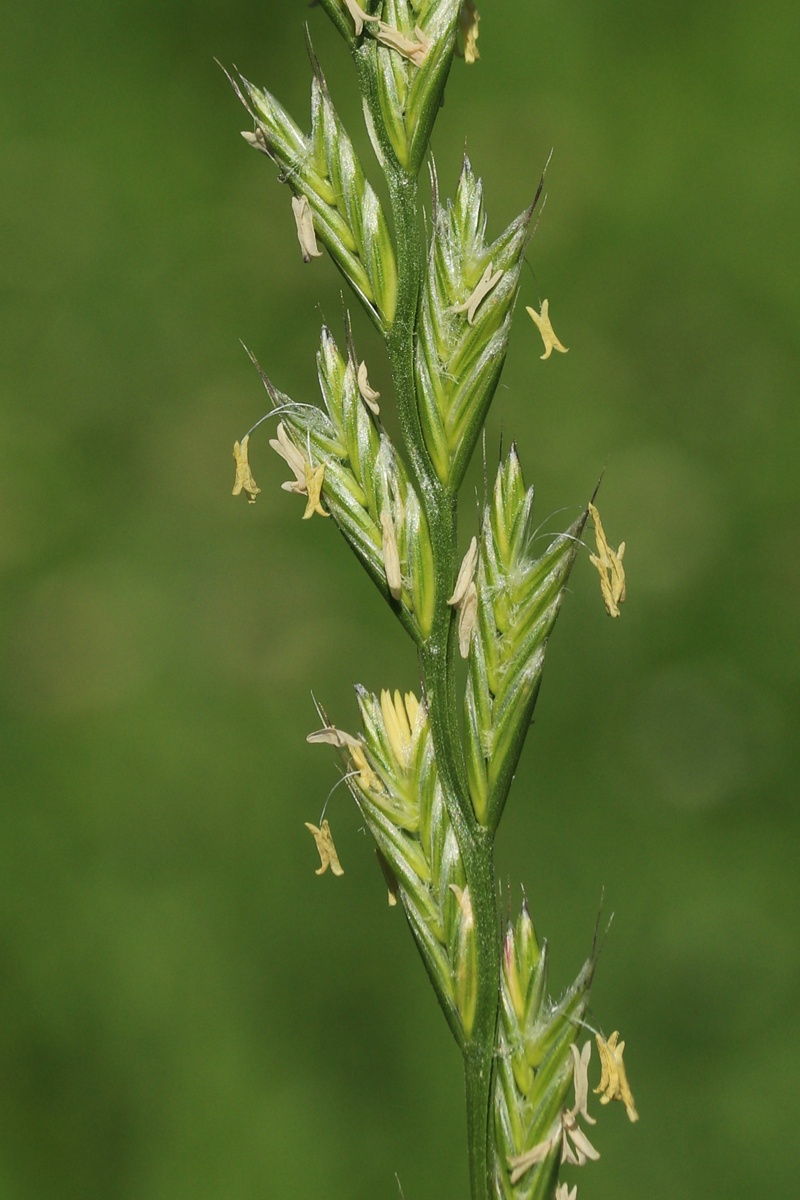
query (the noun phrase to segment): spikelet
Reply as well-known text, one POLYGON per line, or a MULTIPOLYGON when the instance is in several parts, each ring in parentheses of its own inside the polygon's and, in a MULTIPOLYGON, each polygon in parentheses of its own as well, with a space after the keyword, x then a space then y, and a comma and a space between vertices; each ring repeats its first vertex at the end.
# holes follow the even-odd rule
POLYGON ((586 1112, 585 1058, 576 1060, 575 1042, 586 1010, 595 962, 589 958, 577 978, 558 1003, 552 1003, 547 996, 547 943, 539 943, 525 901, 516 922, 508 921, 503 947, 495 1082, 493 1187, 496 1200, 551 1200, 566 1139, 568 1152, 574 1151, 574 1137, 584 1144, 577 1117, 593 1122, 586 1112), (571 1087, 575 1092, 575 1105, 567 1106, 571 1087))
POLYGON ((586 516, 585 512, 566 533, 556 536, 540 557, 534 557, 531 543, 534 489, 526 490, 515 446, 500 465, 492 497, 485 508, 476 581, 478 596, 477 632, 471 644, 465 706, 468 776, 474 809, 479 820, 495 829, 501 814, 531 719, 542 676, 547 640, 558 615, 586 516))
POLYGON ((455 46, 462 0, 384 0, 383 4, 369 0, 320 0, 321 4, 362 65, 369 79, 369 93, 375 97, 374 124, 380 126, 381 152, 403 170, 413 175, 417 173, 423 160, 441 101, 455 46))
POLYGON ((421 305, 415 365, 421 420, 427 448, 441 482, 457 487, 460 483, 482 428, 503 367, 532 209, 521 214, 495 242, 487 245, 482 186, 465 157, 454 202, 440 203, 435 171, 432 176, 434 201, 427 273, 421 305))
POLYGON ((394 317, 397 289, 397 269, 392 241, 380 201, 365 175, 350 139, 332 103, 325 79, 315 59, 311 98, 312 132, 306 137, 273 95, 240 76, 238 81, 228 78, 254 121, 255 132, 242 134, 247 142, 273 159, 279 165, 281 181, 287 182, 296 196, 307 202, 314 235, 325 246, 379 328, 389 328, 394 317))
POLYGON ((414 694, 384 691, 379 697, 360 687, 357 692, 364 733, 362 743, 330 727, 308 737, 315 742, 326 741, 339 749, 347 768, 347 784, 393 878, 406 916, 446 1017, 460 1045, 468 1039, 474 1018, 477 981, 476 937, 470 896, 457 841, 448 816, 436 763, 427 710, 414 694))
MULTIPOLYGON (((319 383, 326 411, 311 405, 298 404, 277 390, 259 366, 261 376, 275 409, 280 409, 282 436, 290 445, 277 451, 285 458, 293 451, 314 468, 324 465, 323 498, 327 509, 370 576, 393 606, 402 623, 418 643, 427 636, 433 620, 434 586, 433 555, 428 527, 420 501, 388 434, 380 427, 359 390, 358 366, 348 327, 348 358, 342 356, 328 328, 323 327, 317 362, 319 383), (386 569, 391 557, 400 574, 390 579, 386 569)), ((290 482, 285 490, 303 490, 290 482)))

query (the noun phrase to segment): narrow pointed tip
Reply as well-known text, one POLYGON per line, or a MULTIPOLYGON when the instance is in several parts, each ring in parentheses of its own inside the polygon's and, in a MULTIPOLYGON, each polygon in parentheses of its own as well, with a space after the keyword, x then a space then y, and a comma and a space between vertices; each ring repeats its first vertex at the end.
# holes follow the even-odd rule
POLYGON ((594 504, 596 498, 599 492, 606 470, 606 465, 604 465, 597 482, 591 497, 589 503, 594 504))
POLYGON ((317 699, 313 692, 311 692, 311 697, 317 714, 325 727, 330 728, 332 723, 323 705, 317 699))
POLYGON ((239 82, 231 72, 216 57, 214 60, 220 68, 227 79, 237 97, 246 109, 251 112, 248 97, 243 93, 240 80, 246 91, 250 92, 251 86, 234 65, 232 70, 239 76, 239 82))
MULTIPOLYGON (((546 175, 554 153, 554 148, 551 149, 541 173, 540 178, 532 203, 525 212, 527 223, 530 223, 538 204, 543 191, 546 175)), ((544 200, 541 207, 544 208, 544 200)))
POLYGON ((249 93, 253 91, 255 86, 242 74, 234 64, 233 70, 235 71, 239 81, 246 91, 249 93))
POLYGON ((589 518, 589 507, 593 506, 598 494, 604 478, 606 466, 604 465, 589 501, 581 517, 575 523, 574 527, 579 537, 582 532, 589 518))
POLYGON ((590 961, 596 966, 605 944, 605 940, 607 936, 614 918, 613 911, 609 918, 604 930, 600 934, 600 925, 602 914, 602 908, 604 900, 604 890, 596 920, 590 957, 590 961))
POLYGON ((227 67, 215 56, 213 59, 214 63, 218 66, 235 90, 237 86, 232 73, 232 71, 238 74, 238 70, 234 64, 231 69, 227 67))
POLYGON ((321 66, 319 59, 314 49, 311 37, 310 28, 307 21, 304 26, 306 47, 307 52, 314 77, 323 92, 327 95, 328 93, 326 81, 321 66))
POLYGON ((242 340, 240 343, 258 372, 262 382, 275 408, 279 407, 279 395, 278 391, 254 354, 242 340))
POLYGON ((589 516, 588 506, 576 520, 570 528, 569 532, 575 541, 575 552, 577 555, 578 545, 587 521, 589 516))

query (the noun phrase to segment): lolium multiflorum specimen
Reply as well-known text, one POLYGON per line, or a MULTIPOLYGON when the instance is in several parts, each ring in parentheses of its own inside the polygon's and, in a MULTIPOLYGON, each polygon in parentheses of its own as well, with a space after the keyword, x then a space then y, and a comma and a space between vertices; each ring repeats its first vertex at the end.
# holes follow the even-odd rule
MULTIPOLYGON (((364 172, 311 47, 311 132, 305 135, 273 96, 239 76, 230 79, 254 126, 243 138, 278 168, 278 180, 287 184, 303 262, 313 262, 326 249, 385 343, 393 383, 391 401, 374 390, 345 315, 343 350, 324 326, 317 361, 322 405, 294 402, 258 366, 276 423, 270 444, 292 473, 284 489, 304 497, 303 517, 331 517, 416 646, 422 694, 357 689, 363 730, 354 735, 337 728, 320 707, 321 728, 307 739, 334 747, 363 822, 374 837, 391 904, 400 904, 464 1063, 472 1200, 575 1200, 576 1185, 558 1180, 562 1167, 580 1168, 599 1157, 588 1106, 593 1033, 600 1054, 599 1103, 620 1100, 632 1121, 637 1119, 616 1031, 606 1038, 587 1022, 588 997, 597 958, 597 941, 571 988, 556 1003, 547 996, 547 946, 537 938, 526 901, 504 929, 494 871, 493 844, 537 699, 546 649, 588 518, 592 518, 603 600, 611 617, 625 598, 624 545, 610 547, 594 503, 538 557, 533 554, 533 488, 526 488, 515 444, 502 457, 465 557, 457 552, 457 499, 501 374, 539 191, 532 204, 495 241, 487 242, 481 183, 465 158, 454 199, 443 201, 428 145, 454 55, 472 65, 477 59, 478 14, 471 0, 345 0, 318 0, 351 52, 368 134, 387 187, 388 213, 364 172), (423 224, 417 180, 427 159, 431 185, 431 213, 423 224), (394 404, 402 439, 395 445, 380 419, 384 403, 394 404), (466 660, 466 685, 459 683, 458 658, 466 660)), ((252 428, 235 446, 236 494, 259 495, 247 457, 252 428)), ((310 824, 324 871, 342 874, 329 824, 310 824)), ((554 333, 546 300, 529 312, 544 340, 544 359, 567 350, 554 333)))

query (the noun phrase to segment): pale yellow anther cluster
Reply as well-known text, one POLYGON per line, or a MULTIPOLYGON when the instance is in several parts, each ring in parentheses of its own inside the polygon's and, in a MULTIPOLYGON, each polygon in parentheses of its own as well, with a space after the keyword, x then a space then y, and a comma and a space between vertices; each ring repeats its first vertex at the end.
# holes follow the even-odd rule
POLYGON ((398 764, 407 771, 410 767, 414 750, 424 716, 424 710, 416 696, 409 691, 404 698, 398 689, 393 695, 386 689, 381 691, 380 704, 385 729, 393 753, 398 764))
POLYGON ((287 464, 294 473, 295 479, 281 483, 282 489, 292 493, 306 495, 305 469, 307 464, 306 458, 289 437, 283 422, 279 422, 276 432, 276 438, 269 440, 269 445, 287 464))
POLYGON ((267 144, 263 132, 259 127, 254 131, 241 131, 241 135, 246 142, 252 147, 266 154, 269 154, 267 144))
POLYGON ((249 434, 234 443, 233 454, 235 461, 235 482, 232 491, 232 495, 237 496, 244 491, 248 498, 248 503, 253 504, 261 490, 257 485, 253 477, 250 467, 248 457, 249 434))
POLYGON ((376 30, 370 31, 377 41, 395 51, 418 67, 422 66, 432 44, 419 25, 415 26, 414 32, 415 38, 410 38, 394 27, 380 21, 376 30))
POLYGON ((474 64, 480 56, 477 46, 477 42, 479 34, 478 28, 480 17, 476 6, 472 0, 463 0, 458 18, 459 28, 463 42, 463 48, 461 52, 465 61, 469 65, 474 64))
POLYGON ((399 30, 364 11, 355 0, 344 0, 344 4, 353 20, 355 36, 361 36, 365 26, 369 35, 382 44, 394 50, 418 67, 422 65, 430 49, 432 43, 420 27, 416 26, 414 32, 416 40, 410 38, 399 30))
POLYGON ((367 408, 376 416, 380 414, 380 409, 377 402, 380 398, 380 393, 371 387, 369 382, 366 364, 363 360, 358 366, 357 375, 357 381, 359 392, 367 408))
POLYGON ((402 595, 402 572, 394 526, 391 515, 388 510, 382 509, 380 516, 380 520, 382 532, 382 556, 388 589, 392 597, 396 600, 400 600, 402 595))
POLYGON ((306 741, 311 744, 328 744, 340 749, 346 749, 358 775, 359 785, 365 790, 370 790, 379 786, 379 781, 367 760, 363 743, 348 733, 339 729, 332 725, 327 725, 322 729, 308 735, 306 741))
POLYGON ((467 313, 467 323, 472 326, 475 322, 477 310, 484 298, 495 288, 502 278, 504 273, 502 270, 494 271, 490 262, 485 269, 477 285, 464 302, 451 307, 448 311, 456 314, 467 313))
POLYGON ((376 790, 380 787, 380 782, 368 762, 364 748, 361 743, 355 742, 350 748, 350 757, 354 767, 358 773, 358 781, 361 788, 365 791, 376 790))
POLYGON ((606 1042, 598 1033, 595 1037, 601 1061, 602 1074, 599 1086, 594 1090, 595 1094, 600 1094, 600 1104, 607 1104, 614 1100, 618 1100, 624 1103, 629 1120, 634 1123, 639 1119, 629 1084, 623 1060, 625 1042, 618 1042, 619 1033, 615 1030, 606 1042))
POLYGON ((356 36, 361 36, 365 21, 368 22, 375 20, 371 16, 362 9, 355 0, 344 0, 345 6, 353 19, 354 23, 354 31, 356 36))
POLYGON ((348 733, 339 729, 332 725, 327 725, 322 729, 307 735, 306 741, 310 744, 328 744, 340 749, 348 749, 360 745, 357 739, 348 733))
POLYGON ((314 873, 318 875, 324 874, 329 868, 334 876, 342 876, 344 872, 339 861, 336 849, 334 845, 328 821, 324 818, 319 827, 305 821, 306 828, 312 833, 320 856, 321 865, 314 873))
POLYGON ((468 658, 472 635, 477 625, 478 595, 474 579, 478 556, 478 546, 477 539, 473 537, 461 565, 454 590, 447 602, 459 612, 458 627, 459 650, 462 658, 468 658))
POLYGON ((600 577, 601 590, 607 613, 613 617, 619 617, 620 613, 619 605, 626 600, 626 584, 623 560, 625 549, 625 542, 621 542, 616 552, 608 543, 597 508, 590 501, 588 509, 594 525, 597 550, 597 555, 590 554, 590 560, 597 569, 600 577))
POLYGON ((292 208, 296 224, 297 236, 301 249, 303 261, 307 264, 313 258, 323 256, 317 244, 312 211, 308 199, 304 196, 294 195, 292 199, 292 208))
POLYGON ((575 1101, 571 1108, 563 1110, 548 1137, 521 1155, 509 1158, 508 1163, 511 1169, 510 1183, 515 1184, 535 1165, 543 1162, 560 1147, 560 1162, 582 1167, 588 1161, 596 1161, 600 1155, 578 1123, 578 1116, 590 1124, 596 1123, 588 1112, 588 1067, 591 1056, 591 1042, 587 1041, 580 1053, 574 1043, 570 1047, 573 1059, 573 1081, 575 1101))
POLYGON ((289 466, 295 475, 295 479, 284 482, 281 486, 286 491, 307 496, 306 508, 303 514, 303 519, 308 519, 316 513, 324 517, 331 515, 322 508, 321 498, 325 469, 324 464, 314 467, 288 436, 284 425, 281 421, 277 426, 276 438, 270 439, 269 445, 289 466))
POLYGON ((324 482, 325 465, 321 464, 315 468, 307 462, 305 466, 305 485, 308 498, 306 508, 303 514, 303 519, 309 519, 315 514, 325 517, 330 515, 321 505, 321 493, 324 482))
POLYGON ((526 310, 538 328, 544 344, 545 353, 539 357, 543 360, 549 359, 553 349, 565 354, 569 350, 560 341, 554 331, 549 316, 549 299, 542 300, 541 308, 538 313, 531 307, 527 307, 526 310))

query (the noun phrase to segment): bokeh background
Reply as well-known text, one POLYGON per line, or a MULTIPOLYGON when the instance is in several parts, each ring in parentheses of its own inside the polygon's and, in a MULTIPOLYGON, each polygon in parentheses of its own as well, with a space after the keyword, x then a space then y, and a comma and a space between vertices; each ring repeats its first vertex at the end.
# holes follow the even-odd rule
MULTIPOLYGON (((285 188, 238 136, 247 123, 213 57, 269 87, 307 124, 309 73, 301 28, 307 19, 336 101, 369 161, 347 56, 320 9, 245 0, 75 0, 70 4, 10 2, 0 45, 2 372, 0 519, 3 813, 0 846, 0 1197, 4 1200, 284 1200, 398 1198, 467 1197, 460 1066, 399 913, 390 911, 370 847, 342 790, 329 809, 346 875, 319 878, 308 832, 337 776, 331 754, 303 742, 315 724, 311 688, 345 729, 356 723, 352 685, 415 686, 413 652, 328 522, 303 522, 263 431, 252 439, 259 503, 231 499, 233 444, 267 406, 238 338, 250 345, 284 391, 311 400, 320 316, 341 330, 341 281, 328 259, 301 266, 285 188)), ((797 514, 798 362, 797 4, 484 2, 478 66, 457 63, 434 140, 443 192, 452 193, 464 143, 485 184, 493 236, 528 203, 552 146, 547 205, 530 251, 522 302, 549 297, 555 326, 571 353, 540 363, 541 343, 521 307, 487 440, 516 437, 546 533, 570 521, 606 467, 601 507, 611 541, 628 540, 629 603, 618 623, 605 617, 593 568, 580 561, 551 648, 536 720, 497 848, 501 879, 525 884, 539 932, 550 937, 555 991, 573 977, 588 949, 600 902, 612 922, 593 992, 593 1019, 607 1031, 621 1027, 641 1121, 631 1128, 616 1104, 598 1127, 602 1161, 576 1177, 582 1197, 790 1197, 798 1062, 797 514)), ((357 341, 388 401, 387 373, 373 334, 356 314, 357 341)), ((465 544, 474 522, 474 476, 465 498, 465 544)))

